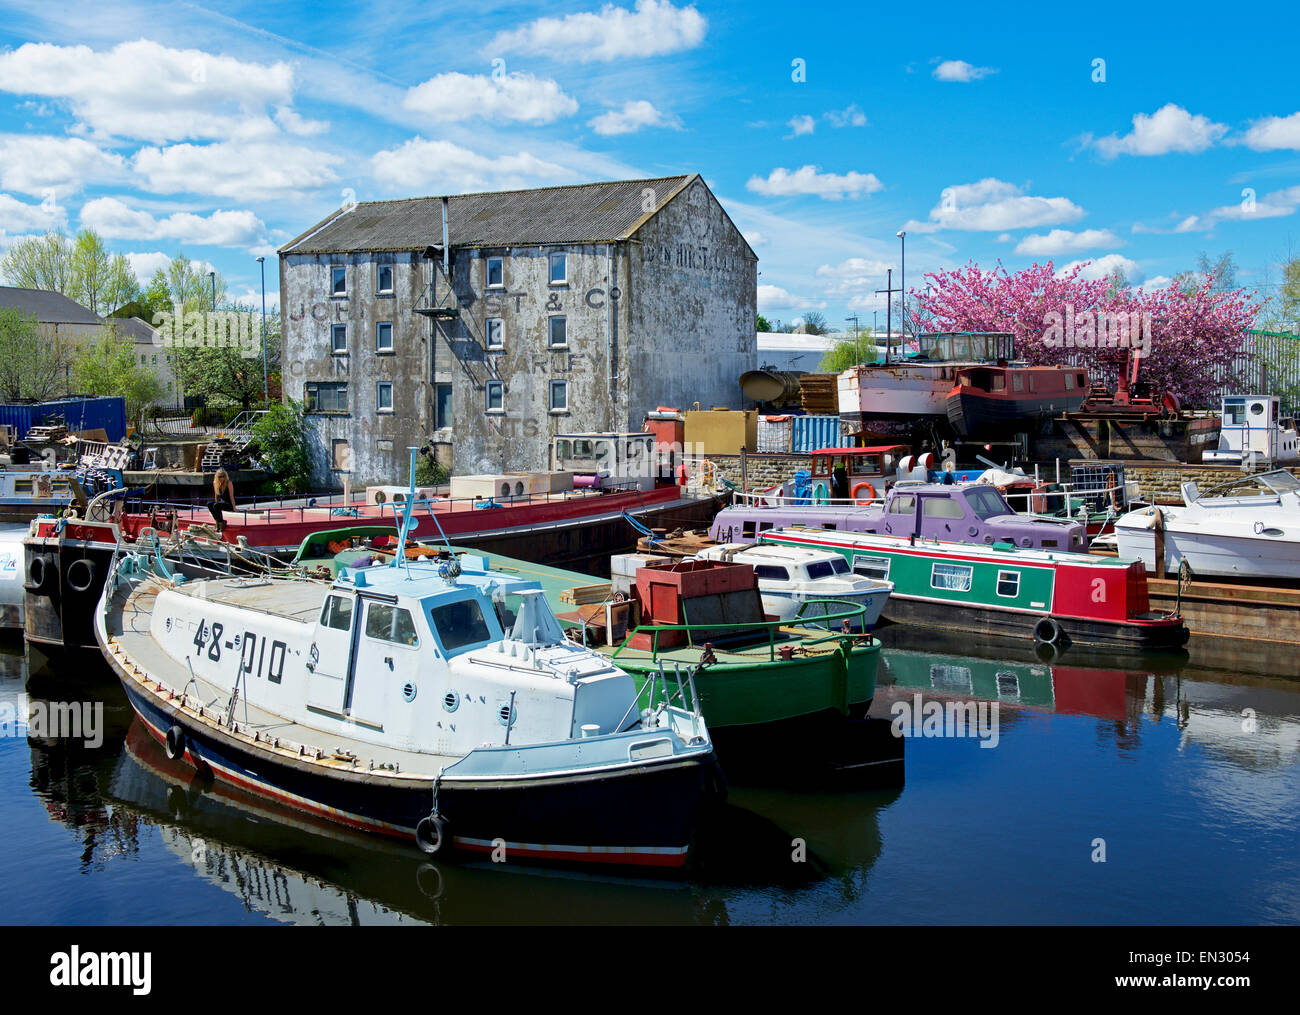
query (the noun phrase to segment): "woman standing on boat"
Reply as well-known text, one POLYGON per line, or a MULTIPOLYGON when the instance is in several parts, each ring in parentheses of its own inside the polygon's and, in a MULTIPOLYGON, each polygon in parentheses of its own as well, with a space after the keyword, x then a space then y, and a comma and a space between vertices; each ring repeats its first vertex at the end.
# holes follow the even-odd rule
POLYGON ((215 475, 213 484, 214 500, 208 507, 217 525, 217 533, 219 537, 223 534, 225 526, 223 511, 227 503, 232 511, 236 509, 233 484, 227 471, 223 468, 219 468, 215 475))

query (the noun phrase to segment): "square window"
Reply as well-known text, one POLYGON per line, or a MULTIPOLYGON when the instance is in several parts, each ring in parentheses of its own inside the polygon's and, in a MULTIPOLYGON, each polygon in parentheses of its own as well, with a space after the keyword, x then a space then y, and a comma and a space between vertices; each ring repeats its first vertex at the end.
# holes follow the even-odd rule
POLYGON ((504 287, 503 262, 503 257, 488 257, 486 260, 486 283, 487 287, 504 287))
POLYGON ((379 412, 393 412, 393 384, 390 382, 378 382, 377 387, 377 408, 379 412))
POLYGON ((347 328, 345 324, 334 324, 331 329, 331 352, 334 354, 345 354, 347 351, 347 328))
POLYGON ((558 380, 550 382, 550 402, 549 406, 551 412, 568 412, 567 389, 567 381, 558 380))
POLYGON ((393 343, 392 322, 377 322, 376 327, 376 352, 387 353, 393 352, 394 347, 393 343))
POLYGON ((485 323, 485 334, 488 349, 504 349, 504 321, 500 318, 488 318, 485 323))
POLYGON ((347 385, 343 383, 319 382, 310 382, 305 385, 306 412, 347 412, 347 385))
POLYGON ((932 565, 931 588, 935 589, 965 593, 971 590, 973 575, 973 567, 936 562, 932 565))
POLYGON ((549 278, 550 284, 566 284, 568 280, 567 277, 567 255, 564 253, 552 253, 550 256, 550 263, 549 278))
POLYGON ((996 592, 999 597, 1014 598, 1019 594, 1020 573, 1016 571, 999 570, 997 575, 996 592))
POLYGON ((377 280, 376 285, 377 293, 384 294, 393 292, 393 267, 390 265, 379 265, 377 268, 377 280))
POLYGON ((567 318, 563 316, 549 317, 549 348, 562 348, 567 346, 567 318))
POLYGON ((504 412, 504 384, 500 381, 488 381, 486 385, 485 400, 486 412, 504 412))
POLYGON ((346 270, 344 266, 331 266, 331 296, 346 296, 346 270))
POLYGON ((853 557, 853 570, 856 574, 866 577, 879 580, 888 580, 890 570, 891 558, 887 557, 856 554, 853 557))

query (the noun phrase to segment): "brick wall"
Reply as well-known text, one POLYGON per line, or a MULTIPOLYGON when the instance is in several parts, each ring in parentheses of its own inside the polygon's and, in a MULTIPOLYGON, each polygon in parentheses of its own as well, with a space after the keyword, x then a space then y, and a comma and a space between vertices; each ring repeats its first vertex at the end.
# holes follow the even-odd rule
MULTIPOLYGON (((746 456, 749 491, 764 489, 792 479, 796 471, 811 468, 811 456, 786 453, 754 453, 746 456)), ((743 489, 741 474, 741 459, 738 455, 708 455, 707 460, 713 464, 719 476, 724 477, 739 490, 743 489)))
MULTIPOLYGON (((1139 498, 1148 502, 1182 504, 1181 484, 1193 480, 1203 492, 1215 486, 1244 476, 1239 467, 1196 465, 1142 465, 1124 462, 1126 479, 1137 481, 1139 485, 1139 498)), ((1300 478, 1300 467, 1292 466, 1287 470, 1300 478)))

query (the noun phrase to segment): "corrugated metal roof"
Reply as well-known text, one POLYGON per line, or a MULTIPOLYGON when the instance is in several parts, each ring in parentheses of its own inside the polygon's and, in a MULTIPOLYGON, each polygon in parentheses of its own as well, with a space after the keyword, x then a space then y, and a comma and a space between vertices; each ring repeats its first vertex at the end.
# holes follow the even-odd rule
POLYGON ((58 292, 44 290, 7 287, 0 286, 0 307, 12 307, 36 316, 41 323, 52 324, 77 324, 96 325, 104 323, 99 317, 86 308, 58 292))
MULTIPOLYGON (((663 178, 618 181, 526 190, 449 196, 449 234, 452 247, 545 245, 611 241, 627 238, 696 177, 692 174, 663 178), (646 188, 654 191, 655 204, 649 212, 643 209, 646 188)), ((305 254, 362 251, 409 251, 442 244, 441 196, 361 203, 348 212, 341 209, 280 249, 281 253, 305 254)))

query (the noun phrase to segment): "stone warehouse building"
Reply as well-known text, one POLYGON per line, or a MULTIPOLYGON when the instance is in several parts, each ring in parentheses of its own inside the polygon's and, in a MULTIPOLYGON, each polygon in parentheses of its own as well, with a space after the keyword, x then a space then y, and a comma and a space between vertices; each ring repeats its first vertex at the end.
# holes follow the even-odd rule
POLYGON ((699 175, 684 176, 505 192, 362 203, 340 210, 280 249, 281 304, 285 330, 283 372, 286 396, 306 400, 314 441, 315 481, 337 487, 349 471, 353 484, 405 481, 408 448, 449 427, 457 473, 545 469, 553 433, 641 428, 645 412, 659 406, 740 406, 739 375, 756 366, 756 255, 699 175), (444 211, 449 242, 443 252, 444 211))

